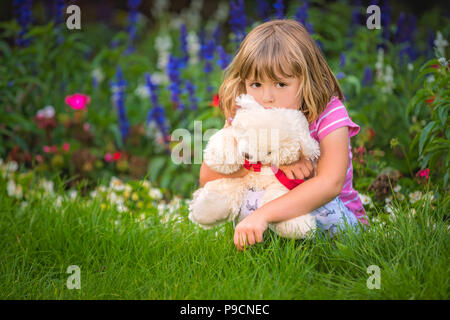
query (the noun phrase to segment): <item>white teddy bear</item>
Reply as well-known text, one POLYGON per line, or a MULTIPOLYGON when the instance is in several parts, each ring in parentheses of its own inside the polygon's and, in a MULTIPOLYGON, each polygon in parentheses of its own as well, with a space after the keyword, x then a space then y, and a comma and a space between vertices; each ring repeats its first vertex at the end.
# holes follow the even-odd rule
MULTIPOLYGON (((242 107, 237 110, 231 126, 221 129, 210 138, 204 151, 204 161, 212 170, 224 174, 230 174, 239 170, 244 164, 248 169, 251 163, 256 163, 246 176, 239 178, 223 178, 210 181, 193 193, 193 199, 189 206, 189 219, 207 229, 227 221, 231 221, 238 217, 241 205, 247 192, 251 187, 255 190, 264 190, 261 206, 268 202, 281 196, 290 190, 279 181, 270 165, 274 166, 287 165, 297 161, 301 156, 312 161, 316 171, 316 161, 320 154, 319 144, 310 136, 308 122, 301 111, 292 109, 278 108, 266 109, 257 103, 251 95, 243 94, 236 98, 236 104, 242 107)), ((310 213, 295 218, 277 223, 272 223, 268 226, 279 235, 288 238, 306 238, 316 227, 315 219, 310 213)))

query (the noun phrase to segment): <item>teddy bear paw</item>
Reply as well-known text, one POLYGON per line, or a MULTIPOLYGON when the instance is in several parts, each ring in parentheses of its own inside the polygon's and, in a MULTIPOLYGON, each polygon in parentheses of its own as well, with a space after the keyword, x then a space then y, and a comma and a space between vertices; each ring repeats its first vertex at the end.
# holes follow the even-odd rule
POLYGON ((229 218, 231 210, 231 207, 229 203, 229 199, 225 196, 216 192, 212 191, 208 191, 203 189, 198 195, 191 203, 189 207, 189 219, 195 223, 199 224, 204 228, 210 228, 223 222, 229 218))

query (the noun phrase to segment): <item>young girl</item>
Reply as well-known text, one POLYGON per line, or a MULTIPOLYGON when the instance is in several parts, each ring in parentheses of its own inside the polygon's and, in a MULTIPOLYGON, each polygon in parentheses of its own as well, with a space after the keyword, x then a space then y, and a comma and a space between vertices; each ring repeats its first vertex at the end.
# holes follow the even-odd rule
MULTIPOLYGON (((295 163, 278 168, 290 179, 307 179, 286 194, 260 207, 257 202, 263 191, 250 190, 241 208, 240 221, 235 228, 234 244, 241 251, 245 245, 252 245, 262 241, 262 236, 269 223, 286 220, 309 213, 315 215, 318 229, 324 230, 332 236, 346 225, 368 224, 365 212, 357 191, 352 188, 353 171, 350 138, 359 133, 359 126, 352 122, 342 101, 343 93, 336 79, 317 46, 302 24, 294 20, 272 20, 256 27, 245 37, 235 57, 225 71, 225 78, 219 90, 219 107, 227 119, 225 126, 230 125, 236 111, 235 98, 242 93, 250 94, 265 108, 289 108, 301 110, 308 120, 311 136, 319 142, 321 154, 317 164, 317 173, 312 178, 313 168, 309 161, 302 159, 295 163)), ((203 163, 200 172, 200 181, 202 185, 213 179, 242 177, 249 172, 244 167, 238 172, 231 175, 221 175, 211 170, 203 163)))

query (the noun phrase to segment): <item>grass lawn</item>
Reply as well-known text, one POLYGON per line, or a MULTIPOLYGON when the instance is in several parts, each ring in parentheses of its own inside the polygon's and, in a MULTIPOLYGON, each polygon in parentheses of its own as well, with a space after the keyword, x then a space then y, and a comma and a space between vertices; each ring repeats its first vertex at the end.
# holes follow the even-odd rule
POLYGON ((395 219, 384 224, 372 222, 371 229, 360 234, 348 233, 335 239, 295 240, 281 239, 269 231, 265 233, 263 242, 241 253, 233 245, 233 227, 231 223, 208 231, 200 229, 188 220, 186 205, 180 211, 181 219, 163 223, 156 210, 143 223, 135 220, 140 214, 101 209, 100 203, 85 200, 63 201, 61 206, 55 206, 55 199, 50 197, 30 201, 28 207, 22 208, 20 203, 0 192, 0 298, 5 299, 449 299, 449 232, 447 218, 449 200, 441 196, 434 209, 427 203, 412 216, 409 209, 399 205, 395 207, 395 219), (81 289, 68 289, 66 283, 70 274, 65 272, 70 265, 78 265, 81 272, 81 289), (367 280, 372 274, 366 270, 371 264, 380 267, 380 289, 368 289, 367 280))

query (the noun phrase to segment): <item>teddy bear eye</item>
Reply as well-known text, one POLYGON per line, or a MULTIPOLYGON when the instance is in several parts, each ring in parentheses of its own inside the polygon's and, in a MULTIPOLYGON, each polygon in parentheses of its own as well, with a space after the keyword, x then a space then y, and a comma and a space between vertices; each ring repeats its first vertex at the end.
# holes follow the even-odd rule
POLYGON ((271 155, 271 151, 270 151, 266 154, 271 155))

